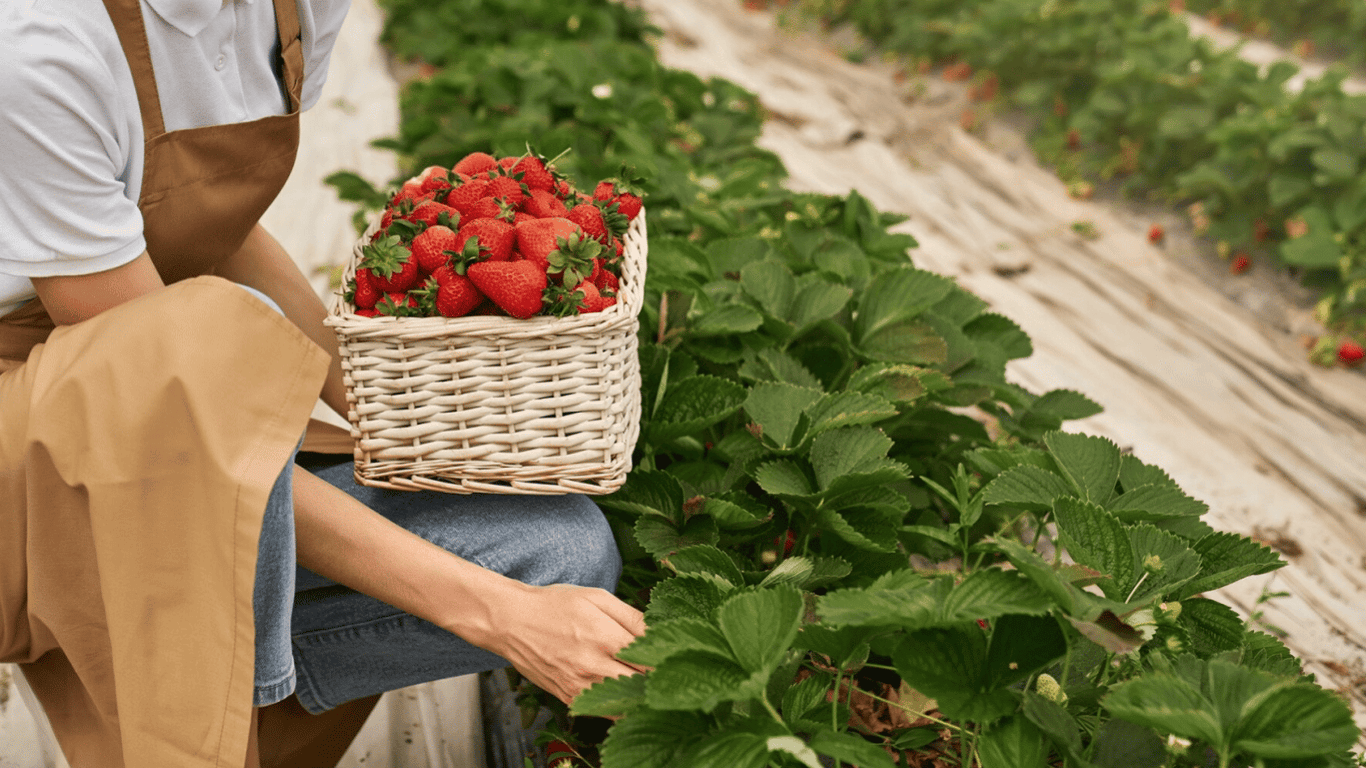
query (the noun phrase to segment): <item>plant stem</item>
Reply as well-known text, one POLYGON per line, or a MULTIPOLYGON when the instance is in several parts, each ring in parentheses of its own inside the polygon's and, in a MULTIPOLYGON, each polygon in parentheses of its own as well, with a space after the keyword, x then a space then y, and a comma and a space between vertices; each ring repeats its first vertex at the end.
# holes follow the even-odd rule
POLYGON ((1140 579, 1134 586, 1125 601, 1127 603, 1131 600, 1138 589, 1146 580, 1150 574, 1149 572, 1145 571, 1143 575, 1140 579))
POLYGON ((784 722, 781 716, 776 709, 768 699, 767 695, 765 695, 760 697, 765 708, 778 723, 783 724, 784 722))
POLYGON ((918 712, 904 705, 879 696, 863 689, 859 689, 861 693, 873 699, 887 704, 909 714, 922 719, 928 720, 937 725, 957 731, 961 734, 967 733, 967 729, 963 727, 931 716, 925 713, 918 712))

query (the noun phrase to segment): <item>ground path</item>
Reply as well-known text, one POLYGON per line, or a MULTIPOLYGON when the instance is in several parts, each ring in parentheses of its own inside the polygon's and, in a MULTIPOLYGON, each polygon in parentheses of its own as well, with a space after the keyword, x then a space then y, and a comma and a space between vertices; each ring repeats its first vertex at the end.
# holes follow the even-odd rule
POLYGON ((1307 362, 1298 335, 1313 329, 1301 295, 1286 279, 1262 271, 1234 284, 1176 216, 1117 201, 1076 201, 1052 173, 1036 164, 1010 119, 987 120, 986 129, 968 134, 958 124, 967 102, 964 89, 932 79, 899 83, 890 66, 850 64, 833 49, 829 38, 781 31, 772 14, 746 11, 737 0, 643 0, 654 22, 664 30, 659 57, 669 67, 725 77, 756 93, 772 116, 759 143, 783 158, 795 189, 835 193, 856 189, 881 209, 910 215, 903 227, 922 243, 913 256, 919 266, 950 275, 1024 327, 1034 340, 1035 354, 1011 366, 1011 379, 1037 392, 1060 387, 1078 390, 1104 405, 1105 413, 1069 427, 1105 436, 1167 470, 1188 492, 1211 505, 1210 522, 1221 529, 1257 536, 1280 549, 1291 565, 1271 576, 1257 577, 1217 595, 1246 614, 1261 609, 1324 684, 1348 692, 1366 725, 1366 376, 1318 368, 1307 362), (1150 246, 1145 233, 1153 220, 1165 223, 1170 234, 1163 248, 1150 246), (1289 591, 1291 596, 1256 605, 1263 588, 1289 591), (1082 237, 1070 225, 1089 220, 1099 236, 1082 237))

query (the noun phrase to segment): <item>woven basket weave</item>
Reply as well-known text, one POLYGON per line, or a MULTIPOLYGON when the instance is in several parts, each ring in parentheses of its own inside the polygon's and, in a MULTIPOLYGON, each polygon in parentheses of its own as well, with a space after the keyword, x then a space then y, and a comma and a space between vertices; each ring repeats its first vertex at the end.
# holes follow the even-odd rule
MULTIPOLYGON (((624 482, 638 434, 641 405, 637 331, 643 296, 647 249, 644 211, 634 219, 624 240, 624 257, 617 304, 600 312, 565 318, 544 317, 366 318, 354 314, 354 307, 338 299, 326 321, 338 335, 343 373, 351 409, 348 415, 355 444, 355 474, 358 484, 391 489, 514 494, 610 493, 624 482)), ((369 231, 358 241, 344 280, 352 278, 369 231)))

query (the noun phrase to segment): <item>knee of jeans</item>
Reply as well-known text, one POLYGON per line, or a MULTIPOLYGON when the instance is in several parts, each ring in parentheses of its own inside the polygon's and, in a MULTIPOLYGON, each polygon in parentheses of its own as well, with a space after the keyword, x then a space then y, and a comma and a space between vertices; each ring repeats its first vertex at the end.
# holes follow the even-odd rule
POLYGON ((561 530, 555 532, 552 540, 560 542, 557 562, 549 568, 555 572, 551 582, 593 587, 614 591, 621 573, 622 563, 612 530, 599 508, 586 496, 573 495, 562 497, 566 503, 560 514, 554 518, 561 530))

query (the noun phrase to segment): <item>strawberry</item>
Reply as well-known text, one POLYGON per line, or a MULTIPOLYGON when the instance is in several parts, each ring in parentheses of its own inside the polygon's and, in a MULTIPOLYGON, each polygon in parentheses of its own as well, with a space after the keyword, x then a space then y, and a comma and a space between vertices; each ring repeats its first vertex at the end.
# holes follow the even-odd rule
POLYGON ((512 167, 511 171, 514 176, 520 176, 522 184, 529 190, 534 191, 538 190, 548 192, 554 189, 556 185, 556 180, 552 171, 548 168, 544 159, 533 154, 529 154, 519 159, 512 167))
POLYGON ((547 256, 560 248, 569 236, 578 234, 582 231, 578 225, 565 218, 544 218, 522 222, 515 225, 516 247, 524 259, 537 263, 544 269, 548 266, 547 256))
POLYGON ((597 287, 591 282, 585 280, 577 286, 576 291, 583 293, 584 297, 579 313, 583 314, 599 312, 615 304, 615 297, 605 297, 601 295, 597 287))
POLYGON ((464 214, 467 219, 477 219, 481 218, 496 219, 507 221, 515 219, 515 213, 504 198, 485 196, 469 207, 468 211, 464 214))
POLYGON ((629 192, 623 192, 614 199, 618 211, 621 215, 625 216, 628 221, 634 220, 643 208, 643 202, 640 196, 629 192))
POLYGON ((594 281, 600 292, 605 295, 610 294, 615 295, 619 289, 619 279, 615 274, 605 269, 596 273, 596 278, 594 281))
POLYGON ((774 539, 774 545, 782 549, 784 555, 790 555, 795 546, 796 540, 794 532, 790 529, 774 539))
POLYGON ((394 208, 404 200, 417 200, 427 193, 422 188, 422 181, 410 180, 403 184, 390 200, 389 205, 394 208))
POLYGON ((498 168, 505 172, 510 172, 521 158, 520 156, 506 156, 498 159, 498 168))
POLYGON ((420 204, 409 214, 403 218, 430 226, 441 224, 448 227, 458 224, 461 215, 458 210, 442 203, 431 200, 420 204))
POLYGON ((405 292, 390 292, 374 307, 381 315, 406 317, 411 316, 420 316, 421 310, 417 297, 405 292))
POLYGON ((592 197, 595 201, 602 202, 610 202, 617 194, 615 181, 607 180, 599 182, 596 186, 592 197))
POLYGON ((376 317, 380 316, 379 310, 372 308, 367 309, 357 309, 356 314, 363 317, 376 317))
POLYGON ((486 261, 470 265, 466 274, 481 292, 511 316, 526 319, 541 311, 543 304, 543 295, 547 286, 546 273, 529 261, 486 261))
POLYGON ((471 176, 493 170, 498 167, 498 161, 492 156, 483 152, 475 152, 466 156, 456 163, 452 170, 457 173, 471 176))
POLYGON ((491 261, 505 261, 510 259, 517 234, 513 225, 499 219, 487 218, 479 218, 470 221, 460 228, 455 251, 465 251, 468 241, 477 238, 478 252, 483 259, 491 261))
POLYGON ((375 284, 375 278, 370 269, 362 268, 357 270, 350 289, 346 298, 358 309, 372 309, 381 298, 382 293, 375 284))
POLYGON ((1151 224, 1148 234, 1148 241, 1153 244, 1157 244, 1163 241, 1165 234, 1164 227, 1160 224, 1151 224))
POLYGON ((443 266, 429 278, 423 289, 413 292, 420 294, 420 301, 425 314, 446 317, 461 317, 467 315, 484 301, 484 297, 478 290, 468 277, 458 274, 448 266, 443 266))
POLYGON ((521 183, 511 176, 496 176, 489 181, 489 195, 497 199, 503 200, 510 208, 518 209, 527 198, 527 190, 521 183))
POLYGON ((417 280, 419 268, 410 251, 395 234, 373 240, 363 248, 360 267, 369 269, 373 273, 376 289, 386 293, 401 293, 407 291, 417 280))
POLYGON ((597 240, 604 245, 609 244, 611 236, 602 209, 592 203, 582 203, 570 209, 567 218, 580 226, 587 235, 597 240))
POLYGON ((423 273, 430 274, 434 272, 440 267, 449 263, 452 254, 460 251, 462 246, 457 232, 443 225, 436 225, 429 228, 414 238, 411 245, 413 255, 423 273))
POLYGON ((1247 271, 1251 265, 1251 259, 1249 255, 1245 253, 1238 253, 1232 259, 1230 263, 1230 272, 1235 275, 1241 274, 1247 271))
POLYGON ((449 177, 450 171, 442 166, 429 166, 418 176, 422 192, 437 192, 451 187, 452 183, 449 177))
POLYGON ((445 198, 445 204, 455 209, 463 215, 470 216, 473 208, 480 200, 488 196, 488 181, 484 179, 472 178, 453 187, 447 194, 445 198))
POLYGON ((1354 367, 1362 363, 1363 358, 1366 358, 1366 352, 1360 344, 1349 340, 1345 340, 1339 346, 1337 352, 1337 359, 1343 365, 1349 367, 1354 367))
POLYGON ((538 189, 532 189, 530 195, 524 204, 523 211, 537 218, 565 217, 569 211, 562 201, 549 191, 538 189))
POLYGON ((598 257, 602 250, 601 244, 580 232, 575 232, 565 237, 556 239, 557 248, 546 254, 546 272, 563 285, 578 285, 590 277, 598 265, 598 257))

